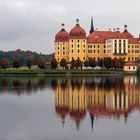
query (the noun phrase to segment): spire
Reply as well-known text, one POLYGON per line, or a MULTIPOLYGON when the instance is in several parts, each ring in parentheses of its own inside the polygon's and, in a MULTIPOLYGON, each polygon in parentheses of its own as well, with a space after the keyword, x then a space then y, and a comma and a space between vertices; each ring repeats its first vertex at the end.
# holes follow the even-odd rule
POLYGON ((91 19, 91 24, 90 35, 93 31, 94 33, 94 29, 93 20, 93 16, 91 19))

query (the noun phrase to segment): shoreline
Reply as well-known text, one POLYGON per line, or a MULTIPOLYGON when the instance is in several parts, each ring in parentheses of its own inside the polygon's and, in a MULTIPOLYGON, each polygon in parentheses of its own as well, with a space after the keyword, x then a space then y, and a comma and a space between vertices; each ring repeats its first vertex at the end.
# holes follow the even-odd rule
POLYGON ((119 70, 0 70, 0 76, 22 76, 39 77, 46 77, 53 76, 51 77, 64 76, 71 76, 69 77, 78 76, 93 76, 97 75, 101 76, 102 75, 106 76, 110 75, 115 76, 119 75, 123 76, 128 75, 138 75, 138 73, 136 72, 126 72, 119 70))

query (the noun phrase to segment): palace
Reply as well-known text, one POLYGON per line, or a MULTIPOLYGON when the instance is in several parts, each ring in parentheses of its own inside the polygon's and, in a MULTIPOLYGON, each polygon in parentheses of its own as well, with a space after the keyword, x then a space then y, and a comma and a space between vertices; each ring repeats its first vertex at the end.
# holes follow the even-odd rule
POLYGON ((64 58, 69 62, 71 62, 73 58, 75 60, 79 59, 83 62, 87 60, 89 59, 87 58, 92 58, 96 60, 103 59, 107 57, 114 58, 123 58, 126 62, 129 61, 136 61, 140 60, 140 35, 136 38, 130 33, 128 32, 127 25, 124 25, 124 31, 122 32, 121 33, 119 28, 111 30, 110 28, 108 31, 99 31, 98 29, 94 30, 93 21, 93 17, 91 21, 91 26, 90 33, 87 37, 86 32, 79 24, 79 19, 76 20, 76 26, 70 30, 69 34, 65 29, 64 24, 62 24, 62 28, 61 31, 56 34, 55 39, 55 57, 58 62, 59 62, 64 58))

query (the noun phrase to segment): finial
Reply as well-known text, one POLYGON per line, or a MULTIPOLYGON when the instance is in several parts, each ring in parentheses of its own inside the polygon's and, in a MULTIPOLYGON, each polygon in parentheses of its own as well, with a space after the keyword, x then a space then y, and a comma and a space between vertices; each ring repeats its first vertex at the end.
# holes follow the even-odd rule
POLYGON ((79 19, 77 17, 76 22, 76 26, 79 26, 79 19))
POLYGON ((60 30, 64 31, 65 29, 65 24, 63 22, 61 25, 62 29, 60 30))
POLYGON ((127 27, 129 26, 125 25, 124 26, 124 32, 127 32, 127 27))

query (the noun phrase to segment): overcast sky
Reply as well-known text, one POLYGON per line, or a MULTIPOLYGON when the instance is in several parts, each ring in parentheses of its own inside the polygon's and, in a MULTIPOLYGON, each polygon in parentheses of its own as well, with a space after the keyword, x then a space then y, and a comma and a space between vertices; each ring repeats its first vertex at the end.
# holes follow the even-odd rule
POLYGON ((138 36, 140 32, 140 0, 0 0, 0 50, 14 50, 18 49, 29 50, 40 52, 47 54, 54 52, 54 39, 55 35, 61 28, 61 23, 65 22, 66 26, 66 30, 69 31, 75 24, 75 19, 79 17, 81 26, 85 29, 88 35, 90 27, 90 19, 92 15, 94 19, 94 24, 95 28, 102 30, 107 30, 110 28, 115 28, 119 27, 123 31, 123 25, 126 24, 128 25, 128 30, 134 34, 134 36, 138 36))

